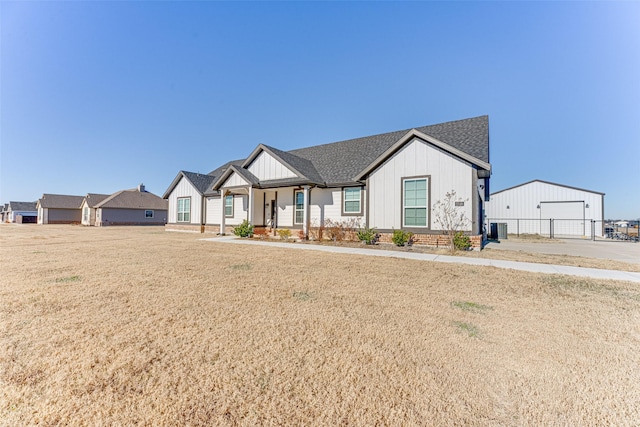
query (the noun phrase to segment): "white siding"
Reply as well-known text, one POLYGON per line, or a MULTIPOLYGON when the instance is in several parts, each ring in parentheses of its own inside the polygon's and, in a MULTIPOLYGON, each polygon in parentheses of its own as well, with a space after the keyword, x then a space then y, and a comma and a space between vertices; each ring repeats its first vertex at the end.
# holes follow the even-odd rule
POLYGON ((263 150, 250 165, 247 169, 260 180, 268 180, 288 178, 296 177, 297 175, 292 171, 268 153, 263 150))
POLYGON ((227 217, 225 221, 226 225, 238 225, 247 219, 248 203, 248 196, 242 195, 234 195, 233 200, 233 207, 234 205, 233 213, 233 217, 227 217))
POLYGON ((310 216, 311 226, 316 226, 328 220, 335 221, 345 221, 358 220, 363 227, 365 225, 364 210, 366 203, 366 192, 361 190, 361 202, 363 215, 356 216, 352 215, 342 216, 342 201, 343 193, 342 188, 329 188, 325 189, 315 188, 311 192, 311 197, 310 216))
MULTIPOLYGON (((455 190, 457 199, 465 202, 463 210, 468 219, 473 221, 473 214, 472 210, 473 200, 477 195, 477 191, 473 186, 472 174, 476 172, 471 166, 456 158, 439 150, 421 140, 414 138, 371 174, 369 180, 369 195, 370 199, 369 226, 384 230, 397 229, 402 228, 401 216, 402 208, 402 179, 411 177, 424 176, 429 176, 430 199, 426 202, 432 207, 439 200, 444 200, 446 193, 455 190)), ((438 229, 433 216, 433 209, 430 208, 428 221, 432 230, 438 229)), ((472 229, 470 222, 468 230, 472 229)))
POLYGON ((206 225, 219 225, 221 217, 221 199, 218 195, 218 197, 208 197, 206 203, 206 225))
POLYGON ((225 182, 224 181, 223 187, 232 187, 245 186, 249 184, 244 178, 237 174, 238 173, 233 172, 225 182))
MULTIPOLYGON (((248 200, 246 195, 234 195, 234 204, 233 217, 225 217, 225 225, 239 225, 247 218, 248 200)), ((206 223, 208 225, 219 225, 221 221, 222 209, 222 198, 218 197, 209 197, 207 200, 206 223)))
POLYGON ((510 234, 520 233, 547 234, 550 226, 548 221, 552 215, 556 219, 566 219, 583 220, 583 215, 578 211, 583 209, 585 226, 583 227, 578 223, 569 226, 567 221, 559 222, 555 225, 556 234, 561 234, 581 236, 591 236, 590 223, 591 219, 599 222, 596 227, 596 235, 602 235, 603 205, 603 196, 596 193, 538 181, 530 183, 494 194, 487 204, 487 217, 490 222, 506 222, 510 234), (554 206, 544 202, 566 202, 554 206), (579 216, 576 218, 569 218, 569 216, 579 216), (567 202, 581 202, 579 203, 565 203, 567 202))
POLYGON ((168 200, 169 204, 168 217, 168 223, 177 223, 177 199, 184 197, 191 197, 190 208, 191 206, 190 221, 191 224, 200 224, 201 208, 202 208, 201 201, 202 197, 195 187, 186 179, 182 177, 169 196, 168 200))
POLYGON ((293 204, 294 188, 284 188, 278 189, 277 200, 278 209, 277 212, 277 224, 279 228, 286 227, 284 228, 293 226, 294 210, 293 204))

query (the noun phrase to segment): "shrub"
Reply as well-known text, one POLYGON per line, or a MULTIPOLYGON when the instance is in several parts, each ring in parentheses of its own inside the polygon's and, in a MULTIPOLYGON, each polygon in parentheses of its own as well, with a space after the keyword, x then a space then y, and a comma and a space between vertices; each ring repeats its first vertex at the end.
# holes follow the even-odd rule
POLYGON ((249 237, 253 235, 254 226, 249 223, 248 220, 244 220, 241 224, 233 228, 233 234, 240 237, 249 237))
POLYGON ((357 230, 359 227, 359 219, 351 219, 343 221, 334 221, 327 219, 324 223, 324 229, 329 239, 335 241, 352 240, 352 241, 357 239, 357 230))
POLYGON ((392 242, 397 246, 403 246, 407 244, 409 244, 409 245, 413 243, 413 233, 403 230, 394 230, 393 233, 392 238, 392 242))
POLYGON ((320 223, 319 226, 316 220, 312 220, 311 225, 309 228, 309 237, 311 240, 318 241, 322 241, 325 228, 324 224, 320 223))
POLYGON ((375 228, 370 228, 366 227, 357 231, 357 238, 361 241, 366 242, 364 243, 368 245, 375 244, 377 241, 379 236, 375 228))
POLYGON ((461 231, 459 231, 454 235, 453 244, 454 242, 454 247, 459 250, 468 250, 471 248, 472 244, 470 238, 461 231))
POLYGON ((291 230, 287 229, 278 229, 277 232, 279 236, 282 240, 288 241, 291 237, 291 230))

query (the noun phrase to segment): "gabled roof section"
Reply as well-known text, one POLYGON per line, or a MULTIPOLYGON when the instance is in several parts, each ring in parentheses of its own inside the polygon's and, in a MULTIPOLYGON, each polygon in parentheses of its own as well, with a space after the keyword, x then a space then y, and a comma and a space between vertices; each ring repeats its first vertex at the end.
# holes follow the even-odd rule
POLYGON ((56 194, 43 194, 42 198, 38 202, 39 206, 43 208, 64 209, 80 209, 85 196, 62 195, 56 194))
POLYGON ((265 151, 301 178, 305 182, 317 184, 322 184, 323 180, 310 160, 296 155, 290 152, 286 152, 273 147, 262 144, 259 144, 243 163, 242 168, 248 168, 261 152, 265 151))
POLYGON ((328 185, 354 183, 354 177, 358 176, 384 153, 410 131, 418 131, 485 163, 489 164, 489 140, 488 115, 393 132, 288 151, 289 153, 308 160, 312 163, 319 174, 328 185))
POLYGON ((550 185, 581 191, 602 195, 603 195, 604 197, 605 193, 595 191, 576 187, 570 186, 565 185, 543 180, 536 179, 514 186, 492 193, 491 192, 491 196, 510 190, 527 185, 537 182, 550 185))
POLYGON ((84 200, 89 208, 93 208, 99 203, 108 197, 110 195, 92 193, 88 193, 85 197, 84 200))
POLYGON ((6 206, 5 210, 16 211, 37 211, 37 202, 22 202, 10 201, 6 206))
POLYGON ((430 143, 443 150, 448 152, 481 168, 490 171, 491 169, 491 165, 459 149, 449 145, 433 137, 415 129, 409 131, 394 144, 386 150, 358 174, 353 178, 357 181, 362 179, 374 169, 399 150, 407 143, 415 138, 417 138, 430 143))
POLYGON ((168 210, 168 201, 152 193, 135 189, 130 189, 117 192, 109 196, 95 206, 97 208, 133 209, 145 209, 168 210))
POLYGON ((220 177, 216 180, 212 186, 213 190, 219 190, 232 174, 235 173, 241 177, 248 183, 253 186, 258 184, 259 180, 252 173, 240 166, 232 164, 224 171, 220 177))
POLYGON ((171 193, 183 177, 190 182, 193 187, 199 192, 202 196, 208 188, 216 178, 210 174, 203 174, 185 171, 179 171, 179 172, 165 192, 161 198, 167 199, 171 193))

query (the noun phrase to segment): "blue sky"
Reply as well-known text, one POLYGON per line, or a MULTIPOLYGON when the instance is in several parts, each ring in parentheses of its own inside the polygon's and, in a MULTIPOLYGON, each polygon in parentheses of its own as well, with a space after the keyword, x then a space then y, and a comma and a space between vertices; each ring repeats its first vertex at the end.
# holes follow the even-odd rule
POLYGON ((206 2, 24 2, 0 1, 0 202, 37 200, 44 193, 77 194, 110 193, 144 183, 149 191, 162 195, 179 170, 207 173, 228 160, 246 157, 260 142, 285 150, 489 114, 493 192, 537 178, 605 193, 605 217, 640 218, 640 2, 206 2))

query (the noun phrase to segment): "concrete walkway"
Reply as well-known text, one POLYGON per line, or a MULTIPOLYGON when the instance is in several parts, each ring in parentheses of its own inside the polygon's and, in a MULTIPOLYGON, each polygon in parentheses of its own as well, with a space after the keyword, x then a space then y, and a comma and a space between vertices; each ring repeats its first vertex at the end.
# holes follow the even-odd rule
POLYGON ((276 247, 295 250, 301 250, 383 257, 401 258, 414 260, 475 265, 527 271, 536 273, 559 274, 602 279, 629 281, 640 283, 640 273, 615 270, 611 270, 533 263, 502 260, 474 258, 388 250, 370 249, 363 247, 343 247, 323 245, 289 243, 241 239, 233 236, 223 236, 212 238, 205 238, 200 240, 210 241, 221 243, 276 247))

